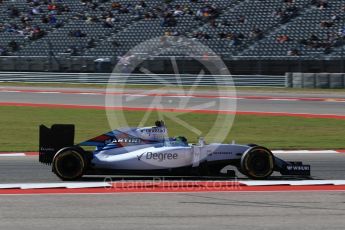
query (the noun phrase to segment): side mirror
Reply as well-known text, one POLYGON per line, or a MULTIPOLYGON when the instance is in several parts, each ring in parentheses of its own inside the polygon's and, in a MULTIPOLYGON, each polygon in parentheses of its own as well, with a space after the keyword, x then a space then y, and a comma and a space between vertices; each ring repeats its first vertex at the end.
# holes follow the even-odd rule
POLYGON ((198 144, 198 145, 202 147, 206 144, 204 138, 203 137, 199 137, 198 144))

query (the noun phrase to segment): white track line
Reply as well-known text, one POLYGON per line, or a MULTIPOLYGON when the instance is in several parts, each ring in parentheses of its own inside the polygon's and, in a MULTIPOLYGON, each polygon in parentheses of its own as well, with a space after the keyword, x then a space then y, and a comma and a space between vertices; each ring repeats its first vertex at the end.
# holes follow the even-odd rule
POLYGON ((0 189, 15 189, 13 188, 22 189, 34 189, 53 188, 101 188, 110 187, 111 185, 110 183, 102 182, 84 182, 86 183, 79 182, 72 183, 74 182, 70 183, 27 183, 7 184, 0 184, 0 189))
MULTIPOLYGON (((71 182, 67 183, 61 182, 63 183, 28 183, 6 184, 0 184, 0 189, 34 189, 57 188, 74 189, 77 188, 108 188, 112 186, 112 183, 102 182, 71 182)), ((269 186, 280 185, 295 186, 318 185, 345 185, 345 180, 310 180, 288 181, 283 180, 261 181, 256 181, 246 180, 244 181, 234 181, 243 185, 250 186, 269 186)), ((230 181, 224 181, 227 182, 232 182, 230 181)), ((218 183, 222 181, 217 181, 218 183)), ((118 183, 123 183, 122 181, 118 183)))
POLYGON ((0 157, 23 157, 28 156, 24 153, 0 153, 0 157))
POLYGON ((275 150, 271 152, 275 154, 323 154, 338 153, 342 153, 335 150, 275 150))
POLYGON ((278 181, 273 180, 271 181, 238 181, 242 184, 244 184, 248 186, 262 186, 281 185, 290 185, 294 186, 311 185, 345 185, 345 180, 304 180, 292 181, 276 180, 278 181))

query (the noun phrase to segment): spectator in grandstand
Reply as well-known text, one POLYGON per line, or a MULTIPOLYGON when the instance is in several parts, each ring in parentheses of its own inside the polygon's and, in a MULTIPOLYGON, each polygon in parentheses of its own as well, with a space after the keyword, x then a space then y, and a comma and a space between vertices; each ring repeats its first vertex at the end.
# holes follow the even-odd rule
POLYGON ((31 12, 33 15, 37 15, 43 12, 42 11, 42 10, 40 6, 35 6, 37 7, 33 7, 31 10, 31 12))
POLYGON ((242 23, 242 24, 246 22, 246 17, 244 15, 240 15, 237 21, 238 23, 242 23))
POLYGON ((55 15, 51 14, 48 16, 49 24, 51 25, 55 25, 57 22, 57 17, 56 19, 55 15))
POLYGON ((212 5, 208 5, 206 6, 201 8, 196 12, 196 16, 195 19, 197 20, 201 20, 205 22, 206 22, 214 18, 218 17, 219 13, 219 9, 216 6, 212 5))
POLYGON ((313 34, 309 37, 308 41, 311 42, 317 42, 321 40, 314 34, 313 34))
POLYGON ((33 20, 31 16, 32 15, 24 15, 20 17, 20 21, 21 21, 23 25, 28 25, 30 20, 31 22, 33 20))
POLYGON ((164 27, 172 27, 176 26, 177 22, 175 18, 173 16, 171 12, 169 12, 165 14, 162 19, 161 26, 164 27))
POLYGON ((39 39, 43 37, 45 33, 39 26, 34 26, 31 30, 28 37, 31 40, 35 40, 39 39))
POLYGON ((60 28, 64 25, 64 21, 62 20, 61 20, 57 22, 54 27, 56 28, 60 28))
POLYGON ((57 7, 55 3, 50 3, 50 5, 49 3, 47 7, 48 11, 53 11, 57 10, 57 7))
POLYGON ((194 13, 192 9, 187 5, 185 5, 184 4, 183 9, 184 14, 193 15, 194 13))
POLYGON ((145 1, 144 0, 140 0, 135 6, 134 9, 137 10, 147 7, 147 5, 145 1))
POLYGON ((333 22, 331 21, 321 21, 320 25, 322 29, 323 28, 328 28, 333 26, 333 22))
POLYGON ((282 24, 286 23, 291 19, 291 15, 290 15, 286 12, 284 11, 280 16, 280 23, 282 24))
POLYGON ((230 46, 237 46, 241 44, 241 41, 236 34, 233 34, 232 38, 231 39, 230 46))
POLYGON ((92 10, 96 10, 98 6, 99 6, 97 2, 92 2, 87 4, 88 8, 92 10))
POLYGON ((41 22, 45 24, 48 23, 49 23, 49 19, 47 15, 42 15, 41 18, 41 22))
POLYGON ((157 18, 157 15, 153 12, 146 12, 144 15, 144 19, 149 20, 147 19, 157 18))
POLYGON ((180 5, 176 5, 174 10, 173 15, 175 17, 183 16, 184 12, 181 6, 180 5))
POLYGON ((224 39, 230 40, 230 46, 237 46, 241 44, 242 43, 242 39, 244 39, 245 38, 243 34, 241 33, 230 33, 232 32, 224 33, 223 32, 218 34, 219 38, 224 39))
POLYGON ((289 37, 286 35, 279 35, 277 38, 277 42, 279 43, 283 43, 289 41, 289 37))
POLYGON ((118 2, 113 2, 111 5, 112 10, 120 10, 122 7, 122 5, 118 2))
POLYGON ((70 54, 72 56, 76 56, 78 54, 78 50, 76 46, 69 46, 71 47, 67 47, 69 48, 62 53, 65 53, 70 54))
POLYGON ((300 51, 298 49, 294 48, 294 49, 289 50, 287 53, 288 56, 300 56, 300 51))
POLYGON ((339 36, 337 34, 333 32, 334 33, 330 32, 327 32, 326 39, 327 42, 331 43, 335 42, 333 41, 339 36))
POLYGON ((0 56, 6 56, 7 54, 7 52, 5 48, 1 46, 0 47, 0 56))
POLYGON ((334 22, 338 21, 340 19, 338 15, 337 14, 333 14, 331 17, 331 20, 334 22))
POLYGON ((84 33, 80 30, 74 30, 69 32, 69 36, 74 37, 86 37, 86 34, 84 33))
POLYGON ((93 0, 81 0, 82 5, 86 5, 93 2, 91 1, 93 0))
POLYGON ((13 18, 21 16, 20 15, 20 11, 16 7, 12 5, 12 7, 11 5, 8 9, 9 15, 9 17, 13 18))
POLYGON ((92 38, 88 40, 87 43, 86 48, 91 49, 89 48, 93 48, 97 45, 95 45, 95 40, 92 38))
POLYGON ((86 15, 86 21, 84 22, 89 23, 91 23, 99 20, 98 19, 96 16, 91 15, 87 14, 89 15, 86 15))
POLYGON ((8 47, 10 48, 11 52, 15 52, 18 51, 19 47, 18 43, 16 41, 12 40, 8 43, 8 47))
POLYGON ((318 8, 322 10, 323 9, 327 7, 328 7, 328 0, 319 0, 318 8))
POLYGON ((120 45, 118 41, 114 40, 111 42, 111 43, 114 48, 117 47, 121 46, 120 45))
POLYGON ((222 26, 231 26, 231 24, 227 19, 223 19, 221 23, 222 26))
POLYGON ((70 12, 70 9, 68 5, 64 4, 63 6, 62 4, 61 11, 64 12, 70 12))
POLYGON ((339 37, 340 37, 344 39, 345 37, 345 27, 341 29, 339 29, 338 33, 339 37))
POLYGON ((107 17, 103 24, 103 27, 108 28, 112 28, 114 26, 113 22, 113 18, 111 17, 107 17))
POLYGON ((227 37, 227 33, 222 32, 218 34, 218 37, 222 39, 225 39, 227 37))
POLYGON ((283 9, 281 8, 279 8, 275 10, 272 15, 275 17, 280 18, 283 12, 283 9))
POLYGON ((211 18, 213 19, 210 19, 209 24, 212 28, 216 28, 218 25, 215 18, 211 18))
POLYGON ((72 17, 72 19, 79 20, 87 20, 87 18, 84 13, 76 12, 72 17))
POLYGON ((127 6, 122 6, 118 11, 118 13, 125 14, 130 13, 130 10, 132 10, 132 5, 130 4, 125 5, 127 6))
POLYGON ((209 35, 206 33, 202 31, 196 31, 198 32, 195 32, 192 34, 192 38, 199 39, 209 39, 211 38, 210 35, 209 35))
POLYGON ((286 12, 295 14, 298 13, 299 9, 297 6, 292 4, 293 5, 289 5, 288 8, 287 6, 285 10, 286 12))
POLYGON ((257 41, 263 38, 263 31, 260 29, 256 27, 254 27, 251 31, 249 35, 250 38, 257 41))
POLYGON ((328 0, 311 0, 311 5, 313 5, 318 8, 322 10, 323 9, 327 7, 328 7, 328 0))

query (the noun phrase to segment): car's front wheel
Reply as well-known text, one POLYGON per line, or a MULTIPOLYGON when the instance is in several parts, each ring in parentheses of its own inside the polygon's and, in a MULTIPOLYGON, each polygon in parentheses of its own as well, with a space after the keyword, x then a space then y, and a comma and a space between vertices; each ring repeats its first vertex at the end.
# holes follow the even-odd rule
POLYGON ((87 164, 82 150, 75 148, 65 148, 56 153, 54 157, 53 162, 53 171, 60 179, 69 181, 74 180, 76 180, 82 177, 85 171, 87 164))
POLYGON ((270 150, 260 146, 256 146, 251 148, 246 152, 242 155, 240 165, 241 173, 242 173, 249 177, 253 179, 264 179, 268 177, 273 173, 274 169, 274 157, 270 150))

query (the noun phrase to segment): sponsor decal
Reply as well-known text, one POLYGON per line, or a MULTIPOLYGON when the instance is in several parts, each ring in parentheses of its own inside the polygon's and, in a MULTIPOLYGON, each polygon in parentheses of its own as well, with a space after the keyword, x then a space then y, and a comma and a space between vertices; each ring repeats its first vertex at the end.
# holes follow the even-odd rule
POLYGON ((145 153, 141 153, 143 154, 137 156, 138 160, 140 161, 142 157, 145 153))
POLYGON ((152 133, 165 133, 166 131, 166 129, 164 128, 157 128, 153 127, 155 128, 141 129, 141 132, 152 133))
POLYGON ((115 139, 114 138, 113 143, 141 143, 141 139, 137 138, 117 138, 119 139, 115 139))
POLYGON ((169 160, 174 160, 178 159, 178 154, 176 153, 158 153, 148 152, 137 156, 138 160, 141 160, 144 155, 146 160, 155 160, 161 162, 169 160))
POLYGON ((40 151, 55 151, 55 149, 54 148, 42 147, 41 146, 40 151))
POLYGON ((310 170, 310 166, 308 165, 289 165, 286 167, 288 171, 308 171, 310 170))

